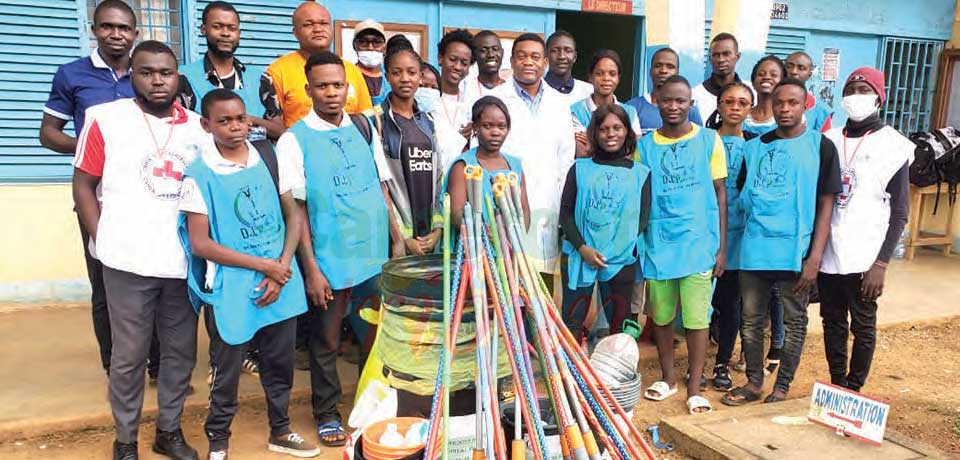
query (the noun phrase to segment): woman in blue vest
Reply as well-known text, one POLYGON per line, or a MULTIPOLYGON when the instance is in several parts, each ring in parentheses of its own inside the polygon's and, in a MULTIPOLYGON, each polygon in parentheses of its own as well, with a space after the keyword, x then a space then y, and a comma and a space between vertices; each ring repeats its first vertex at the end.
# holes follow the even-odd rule
POLYGON ((421 57, 409 46, 400 43, 387 49, 385 58, 386 76, 392 90, 381 104, 374 108, 373 120, 383 140, 384 151, 392 179, 387 182, 393 206, 390 225, 393 257, 401 257, 408 254, 419 255, 432 252, 440 238, 442 230, 442 220, 439 213, 438 200, 441 172, 433 121, 429 114, 421 110, 415 99, 421 80, 421 57))
POLYGON ((726 256, 726 193, 724 180, 727 175, 725 150, 719 135, 713 130, 696 126, 687 120, 692 101, 690 85, 682 76, 672 76, 662 85, 658 103, 664 123, 662 127, 641 139, 638 154, 640 162, 651 170, 651 212, 649 226, 644 233, 643 273, 646 279, 663 379, 650 386, 643 395, 648 399, 662 401, 677 392, 674 368, 673 323, 679 304, 689 352, 689 376, 687 380, 687 406, 690 413, 704 413, 712 410, 709 401, 702 397, 700 385, 709 337, 709 314, 713 277, 723 275, 726 256))
POLYGON ((621 332, 623 322, 628 316, 637 266, 638 241, 649 216, 650 197, 649 168, 631 159, 636 147, 636 134, 631 130, 629 115, 619 105, 602 105, 594 113, 587 131, 593 157, 578 159, 568 172, 561 199, 560 222, 564 237, 561 270, 564 291, 562 314, 566 325, 578 340, 584 335, 584 322, 595 285, 599 285, 602 306, 613 334, 621 332))
MULTIPOLYGON (((529 226, 530 211, 527 198, 526 183, 520 159, 502 152, 500 149, 510 130, 510 116, 506 105, 496 96, 485 96, 476 101, 472 108, 472 123, 477 136, 478 146, 465 152, 454 160, 443 180, 443 190, 450 194, 451 217, 454 229, 459 229, 463 216, 464 205, 467 201, 466 181, 464 171, 467 166, 481 167, 483 193, 484 197, 489 196, 493 201, 493 178, 500 173, 515 173, 520 177, 521 201, 525 231, 529 226)), ((483 209, 484 219, 489 222, 486 209, 483 209)))
POLYGON ((752 108, 747 116, 743 121, 743 131, 759 136, 776 128, 773 112, 772 99, 772 93, 777 84, 784 78, 786 71, 782 60, 774 55, 768 55, 759 60, 752 69, 751 80, 757 95, 756 105, 752 108))
POLYGON ((785 341, 773 391, 763 401, 768 403, 782 401, 787 395, 802 354, 808 323, 807 309, 810 289, 815 283, 829 234, 835 196, 841 189, 839 163, 836 146, 817 131, 807 130, 803 121, 807 92, 802 82, 788 78, 781 82, 772 92, 776 129, 750 141, 744 146, 744 164, 738 179, 741 207, 744 211, 744 229, 740 252, 740 289, 743 305, 741 332, 742 347, 746 360, 747 384, 734 389, 723 398, 724 404, 736 406, 759 400, 764 378, 763 356, 764 340, 763 333, 772 287, 777 286, 776 294, 784 308, 785 341))
POLYGON ((577 146, 577 153, 579 157, 588 156, 591 143, 586 133, 587 128, 591 121, 592 115, 601 105, 618 105, 627 113, 630 121, 629 126, 637 138, 641 135, 641 130, 636 109, 626 104, 619 102, 614 94, 619 84, 622 66, 619 54, 613 50, 601 49, 595 53, 588 67, 589 79, 594 88, 593 94, 571 106, 577 146))
POLYGON ((712 304, 718 321, 718 346, 712 384, 714 389, 720 391, 729 391, 732 387, 728 366, 740 328, 739 257, 740 246, 743 230, 743 214, 739 204, 739 191, 736 186, 736 179, 743 162, 743 149, 746 141, 756 136, 743 130, 743 121, 753 104, 753 93, 750 87, 741 82, 735 82, 723 88, 718 96, 717 105, 721 120, 718 132, 725 147, 727 164, 727 177, 725 181, 727 202, 727 265, 723 275, 717 280, 712 300, 712 304))
POLYGON ((269 450, 301 456, 316 456, 320 451, 291 430, 288 413, 289 393, 293 383, 296 316, 307 311, 302 276, 293 262, 302 224, 300 211, 287 184, 274 177, 254 146, 246 140, 249 128, 245 107, 240 96, 226 89, 217 89, 208 93, 201 102, 203 128, 212 134, 212 139, 202 144, 200 155, 185 171, 184 192, 181 202, 180 236, 189 257, 188 284, 196 309, 205 303, 213 379, 210 390, 210 409, 204 429, 210 444, 211 458, 226 458, 232 420, 237 409, 237 390, 244 356, 255 333, 258 337, 261 380, 267 400, 270 429, 269 450))

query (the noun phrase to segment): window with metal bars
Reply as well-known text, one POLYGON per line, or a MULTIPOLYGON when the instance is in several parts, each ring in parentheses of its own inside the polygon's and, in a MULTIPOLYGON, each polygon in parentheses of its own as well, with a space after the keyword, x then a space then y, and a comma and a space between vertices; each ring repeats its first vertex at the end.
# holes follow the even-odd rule
MULTIPOLYGON (((126 0, 137 16, 137 27, 140 32, 137 40, 155 40, 163 42, 171 47, 179 59, 183 58, 182 39, 181 0, 126 0)), ((88 14, 89 20, 92 24, 94 9, 103 0, 87 0, 88 14)), ((96 46, 94 37, 90 35, 91 48, 96 46)))
POLYGON ((910 133, 929 130, 933 107, 933 94, 936 81, 936 67, 944 42, 937 41, 889 37, 884 37, 880 51, 880 58, 886 78, 887 101, 881 109, 881 116, 884 121, 904 133, 910 133))

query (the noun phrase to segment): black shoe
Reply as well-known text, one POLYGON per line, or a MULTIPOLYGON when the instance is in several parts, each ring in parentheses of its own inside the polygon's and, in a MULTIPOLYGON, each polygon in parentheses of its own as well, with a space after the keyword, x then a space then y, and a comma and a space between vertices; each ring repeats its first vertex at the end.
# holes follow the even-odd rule
POLYGON ((153 451, 159 454, 164 455, 174 460, 198 460, 198 455, 197 451, 188 445, 183 437, 182 431, 179 430, 171 432, 157 432, 156 439, 152 447, 153 451))
POLYGON ((138 445, 136 442, 130 443, 121 443, 115 440, 113 444, 113 460, 138 460, 138 445))
POLYGON ((726 364, 717 364, 714 369, 713 381, 712 385, 714 390, 718 391, 727 392, 732 389, 732 380, 729 375, 729 370, 726 364))

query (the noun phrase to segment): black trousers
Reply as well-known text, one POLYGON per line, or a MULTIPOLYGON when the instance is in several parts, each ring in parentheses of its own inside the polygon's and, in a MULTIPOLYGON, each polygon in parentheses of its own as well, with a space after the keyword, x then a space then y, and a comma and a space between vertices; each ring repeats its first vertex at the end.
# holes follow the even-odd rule
POLYGON ((835 275, 820 273, 818 279, 820 302, 820 311, 823 327, 826 358, 829 366, 831 383, 857 391, 864 385, 871 366, 876 344, 877 303, 864 301, 860 293, 863 274, 835 275), (854 337, 852 352, 848 361, 848 338, 851 331, 854 337))
POLYGON ((716 365, 729 364, 741 326, 742 304, 740 291, 739 270, 726 270, 722 276, 717 280, 712 302, 719 329, 718 339, 718 349, 716 357, 716 365))
POLYGON ((340 343, 343 319, 348 319, 361 344, 361 357, 358 369, 362 370, 376 334, 376 326, 371 326, 358 316, 359 309, 369 307, 379 311, 380 303, 379 274, 353 287, 333 291, 333 300, 328 302, 327 308, 310 305, 309 342, 313 417, 319 425, 334 421, 341 421, 341 415, 337 407, 341 397, 341 384, 336 364, 338 350, 340 343))
MULTIPOLYGON (((296 335, 296 317, 261 328, 255 336, 259 341, 259 379, 264 391, 271 436, 280 436, 290 432, 288 409, 294 374, 294 354, 296 335)), ((227 449, 230 435, 230 427, 238 407, 238 386, 244 358, 252 342, 235 345, 226 344, 219 335, 212 309, 204 307, 204 314, 210 340, 211 367, 213 372, 213 381, 210 393, 209 411, 204 430, 208 438, 211 451, 227 449)))
MULTIPOLYGON (((89 250, 89 235, 79 220, 78 214, 78 220, 88 278, 91 286, 91 294, 92 316, 95 336, 98 343, 101 364, 104 370, 109 373, 112 345, 110 321, 106 292, 103 279, 103 267, 100 261, 92 256, 89 250)), ((159 351, 160 347, 156 331, 154 331, 147 362, 147 369, 150 376, 156 378, 159 371, 159 351)))
MULTIPOLYGON (((630 304, 632 299, 635 277, 635 264, 622 268, 614 277, 607 281, 596 281, 601 299, 601 310, 604 314, 609 324, 609 334, 621 333, 623 323, 630 315, 630 304)), ((573 290, 568 287, 568 258, 564 255, 561 259, 561 275, 563 296, 561 313, 564 323, 578 341, 589 332, 584 329, 584 322, 588 313, 592 298, 594 286, 582 287, 573 290)))

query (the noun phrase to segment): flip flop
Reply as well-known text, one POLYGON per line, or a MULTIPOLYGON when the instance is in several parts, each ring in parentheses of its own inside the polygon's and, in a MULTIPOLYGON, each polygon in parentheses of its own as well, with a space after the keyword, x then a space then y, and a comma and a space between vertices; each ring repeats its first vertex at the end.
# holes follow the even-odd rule
POLYGON ((709 401, 705 398, 699 395, 695 395, 688 398, 687 403, 688 410, 691 415, 696 415, 708 413, 713 410, 712 406, 709 401))
POLYGON ((678 388, 672 388, 664 381, 658 381, 654 383, 644 391, 644 398, 654 401, 662 401, 672 396, 678 392, 678 388))
POLYGON ((721 401, 723 404, 734 407, 743 405, 754 402, 760 399, 760 394, 752 392, 744 387, 737 387, 725 395, 723 397, 721 401), (733 399, 738 398, 740 399, 733 399))
POLYGON ((347 435, 340 421, 332 421, 318 426, 317 431, 320 441, 325 447, 337 447, 346 445, 347 435), (325 438, 335 438, 340 437, 341 439, 329 440, 325 438))

